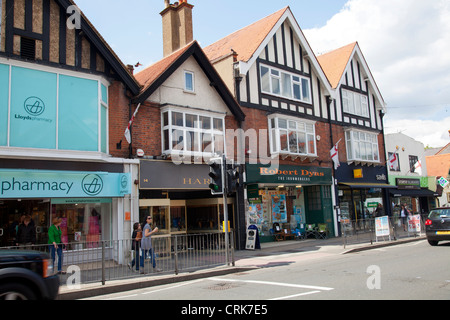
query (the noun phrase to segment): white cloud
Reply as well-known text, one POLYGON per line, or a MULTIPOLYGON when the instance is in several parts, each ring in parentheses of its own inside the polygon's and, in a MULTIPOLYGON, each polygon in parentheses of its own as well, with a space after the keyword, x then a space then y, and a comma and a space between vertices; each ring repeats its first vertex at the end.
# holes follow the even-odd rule
POLYGON ((450 142, 448 132, 450 125, 450 0, 425 1, 421 0, 349 0, 342 10, 328 21, 326 25, 320 28, 304 30, 306 36, 314 51, 320 54, 340 47, 355 41, 358 42, 388 107, 388 114, 384 120, 391 133, 408 129, 404 133, 428 145, 438 147, 450 142), (417 135, 412 128, 422 133, 417 135))
POLYGON ((440 120, 431 120, 409 119, 392 119, 386 118, 384 122, 385 124, 385 133, 395 133, 400 132, 418 141, 422 142, 424 146, 435 147, 442 147, 449 143, 450 141, 448 130, 450 130, 450 113, 447 117, 440 120))

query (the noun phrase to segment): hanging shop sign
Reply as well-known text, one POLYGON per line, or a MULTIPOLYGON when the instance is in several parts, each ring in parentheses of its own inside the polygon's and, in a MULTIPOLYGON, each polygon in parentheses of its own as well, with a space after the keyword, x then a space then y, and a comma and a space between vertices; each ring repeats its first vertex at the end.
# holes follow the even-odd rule
POLYGON ((22 170, 0 170, 0 199, 15 198, 75 198, 97 197, 122 197, 127 194, 131 194, 131 177, 129 173, 88 172, 56 171, 22 170))
POLYGON ((294 184, 303 185, 327 185, 332 184, 332 172, 331 168, 314 167, 298 166, 280 165, 276 167, 273 167, 269 165, 246 164, 247 183, 251 184, 256 183, 294 184))

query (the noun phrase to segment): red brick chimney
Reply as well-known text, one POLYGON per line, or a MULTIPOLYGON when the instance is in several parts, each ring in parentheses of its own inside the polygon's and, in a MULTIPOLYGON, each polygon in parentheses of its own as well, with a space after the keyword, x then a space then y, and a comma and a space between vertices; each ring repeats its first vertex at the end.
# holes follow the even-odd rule
POLYGON ((181 0, 170 5, 170 0, 165 0, 165 9, 161 12, 163 27, 163 52, 164 58, 180 48, 193 41, 193 33, 192 10, 194 6, 188 3, 187 0, 181 0))

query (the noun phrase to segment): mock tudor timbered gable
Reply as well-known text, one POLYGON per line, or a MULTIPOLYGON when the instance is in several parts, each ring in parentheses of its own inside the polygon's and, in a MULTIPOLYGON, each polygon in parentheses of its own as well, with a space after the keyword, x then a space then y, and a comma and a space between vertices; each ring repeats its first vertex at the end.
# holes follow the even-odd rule
MULTIPOLYGON (((386 105, 377 86, 358 44, 356 42, 322 55, 318 59, 332 87, 336 92, 336 97, 330 105, 330 121, 339 128, 337 137, 342 139, 345 146, 345 154, 347 163, 351 163, 367 165, 379 165, 383 163, 384 153, 382 116, 386 111, 386 105)), ((340 155, 341 160, 345 157, 340 155)))
POLYGON ((317 57, 332 86, 336 91, 336 99, 332 105, 330 111, 330 115, 332 120, 346 126, 350 126, 364 130, 382 130, 382 122, 380 111, 385 112, 386 106, 357 42, 346 46, 317 57))
POLYGON ((327 95, 332 97, 334 93, 314 54, 308 44, 290 9, 287 7, 267 17, 220 40, 204 49, 208 57, 219 71, 227 84, 233 83, 228 78, 233 77, 237 80, 234 89, 236 97, 242 106, 259 109, 272 113, 279 113, 317 120, 328 118, 327 103, 327 95), (233 63, 234 74, 226 72, 226 65, 233 63))

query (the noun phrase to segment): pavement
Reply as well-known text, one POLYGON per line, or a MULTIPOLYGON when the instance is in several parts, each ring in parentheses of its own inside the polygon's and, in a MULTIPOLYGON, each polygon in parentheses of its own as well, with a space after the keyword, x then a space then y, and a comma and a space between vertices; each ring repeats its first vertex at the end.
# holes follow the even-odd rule
POLYGON ((338 254, 350 254, 366 250, 370 250, 388 246, 398 245, 415 241, 425 240, 426 236, 416 236, 418 237, 405 238, 397 240, 381 241, 372 243, 368 242, 355 244, 346 244, 344 247, 343 238, 319 239, 309 239, 297 241, 295 240, 265 243, 261 243, 261 249, 249 250, 240 250, 234 252, 234 258, 235 262, 233 266, 226 266, 226 265, 198 270, 193 272, 184 272, 177 275, 173 274, 156 274, 137 278, 111 281, 107 281, 104 286, 100 283, 82 284, 77 288, 73 288, 63 285, 60 288, 58 300, 74 300, 119 292, 139 289, 162 285, 175 283, 242 272, 260 268, 272 263, 278 258, 286 254, 298 253, 311 254, 323 253, 338 254))

